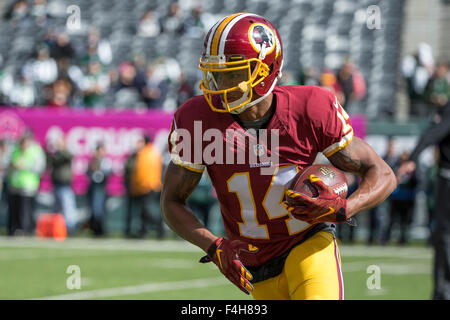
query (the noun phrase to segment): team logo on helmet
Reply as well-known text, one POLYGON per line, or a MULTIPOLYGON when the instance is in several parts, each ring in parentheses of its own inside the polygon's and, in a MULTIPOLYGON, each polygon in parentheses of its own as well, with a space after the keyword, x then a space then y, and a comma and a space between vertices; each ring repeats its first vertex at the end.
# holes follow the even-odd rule
POLYGON ((250 27, 249 32, 249 38, 252 45, 256 52, 260 53, 262 60, 268 54, 272 52, 278 43, 276 36, 273 31, 267 26, 261 23, 255 23, 250 27))

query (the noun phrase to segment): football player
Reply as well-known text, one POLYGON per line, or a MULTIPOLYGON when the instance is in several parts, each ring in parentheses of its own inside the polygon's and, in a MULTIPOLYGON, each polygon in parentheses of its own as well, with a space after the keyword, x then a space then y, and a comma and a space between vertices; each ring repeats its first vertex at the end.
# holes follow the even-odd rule
POLYGON ((362 140, 354 136, 350 118, 332 93, 317 86, 276 86, 283 68, 283 49, 281 39, 275 27, 266 18, 250 13, 237 13, 219 20, 206 35, 199 67, 205 76, 199 85, 204 94, 190 99, 175 112, 168 144, 173 158, 166 171, 161 198, 162 214, 167 224, 180 236, 204 250, 206 254, 200 262, 214 262, 223 274, 241 290, 257 299, 344 299, 344 294, 340 257, 335 237, 335 224, 345 221, 360 211, 368 209, 382 202, 396 188, 396 178, 389 166, 362 140), (342 199, 319 180, 312 177, 312 181, 321 191, 318 198, 303 197, 297 207, 287 207, 283 201, 285 187, 298 171, 312 164, 319 152, 323 153, 334 166, 344 171, 359 174, 362 178, 359 188, 347 199, 342 199), (186 205, 186 200, 196 187, 205 169, 217 193, 227 238, 217 236, 203 226, 186 205), (262 131, 267 133, 266 144, 258 141, 262 131), (243 153, 247 154, 239 161, 228 161, 239 157, 243 153), (256 153, 256 161, 250 160, 256 153))

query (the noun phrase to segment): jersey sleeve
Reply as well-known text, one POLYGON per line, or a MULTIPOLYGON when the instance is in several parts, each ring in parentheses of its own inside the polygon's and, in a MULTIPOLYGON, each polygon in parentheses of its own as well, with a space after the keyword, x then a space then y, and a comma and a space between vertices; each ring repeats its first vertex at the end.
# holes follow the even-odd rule
POLYGON ((180 107, 175 113, 172 123, 170 133, 168 139, 168 149, 170 153, 172 162, 193 172, 202 173, 206 167, 202 159, 202 138, 201 125, 199 130, 195 128, 202 122, 200 121, 196 121, 192 117, 192 113, 186 112, 188 109, 180 107))
POLYGON ((339 102, 334 94, 325 89, 317 88, 316 91, 308 102, 308 118, 311 122, 313 133, 317 144, 318 150, 323 153, 326 157, 329 157, 347 145, 353 139, 353 130, 349 116, 339 102))

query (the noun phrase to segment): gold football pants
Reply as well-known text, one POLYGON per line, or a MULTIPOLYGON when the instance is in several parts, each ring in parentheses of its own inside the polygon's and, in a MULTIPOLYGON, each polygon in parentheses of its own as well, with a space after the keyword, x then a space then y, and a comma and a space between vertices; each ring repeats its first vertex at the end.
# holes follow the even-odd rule
POLYGON ((341 270, 341 261, 338 247, 335 239, 331 233, 322 231, 316 234, 291 250, 285 261, 282 273, 275 277, 253 284, 254 288, 253 295, 254 299, 259 300, 344 300, 344 288, 341 270))

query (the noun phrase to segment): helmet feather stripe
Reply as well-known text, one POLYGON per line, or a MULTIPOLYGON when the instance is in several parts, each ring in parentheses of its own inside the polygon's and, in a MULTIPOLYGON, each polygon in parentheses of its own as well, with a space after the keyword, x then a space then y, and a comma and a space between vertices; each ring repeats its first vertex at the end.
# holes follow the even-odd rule
POLYGON ((223 33, 223 35, 220 39, 220 43, 218 52, 219 56, 220 54, 224 54, 225 42, 229 32, 234 25, 243 18, 244 18, 248 16, 257 16, 257 15, 249 13, 245 14, 243 14, 232 20, 226 27, 223 33))
POLYGON ((218 55, 218 51, 219 41, 223 31, 230 21, 234 18, 240 15, 242 15, 242 13, 237 13, 229 16, 221 22, 215 31, 214 35, 212 37, 211 51, 210 51, 212 56, 214 56, 218 55))

